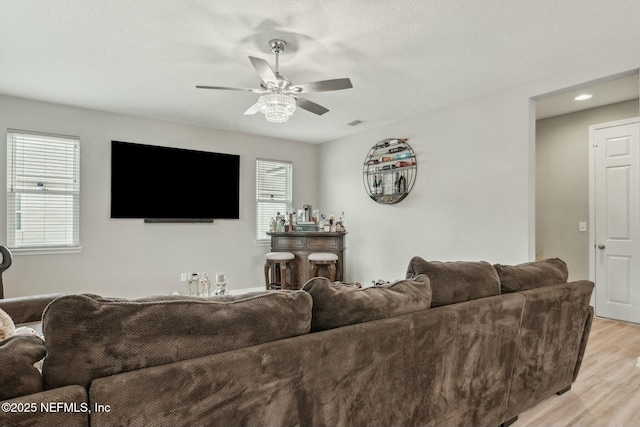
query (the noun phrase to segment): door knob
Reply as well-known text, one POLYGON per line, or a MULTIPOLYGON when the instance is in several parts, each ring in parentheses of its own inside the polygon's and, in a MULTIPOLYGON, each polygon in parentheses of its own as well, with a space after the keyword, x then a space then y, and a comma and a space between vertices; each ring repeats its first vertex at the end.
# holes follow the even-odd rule
POLYGON ((600 243, 597 247, 602 250, 603 249, 605 249, 605 245, 601 244, 600 243))

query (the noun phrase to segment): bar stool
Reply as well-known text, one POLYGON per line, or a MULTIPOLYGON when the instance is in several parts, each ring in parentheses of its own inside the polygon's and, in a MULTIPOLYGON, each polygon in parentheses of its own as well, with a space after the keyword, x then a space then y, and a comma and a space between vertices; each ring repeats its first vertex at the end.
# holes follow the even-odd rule
POLYGON ((316 277, 318 266, 323 265, 327 268, 329 275, 329 279, 334 283, 336 279, 336 264, 338 259, 338 255, 331 253, 317 252, 315 253, 311 253, 308 258, 310 265, 310 278, 316 277))
POLYGON ((267 290, 271 289, 271 284, 275 285, 279 284, 282 290, 286 289, 287 277, 287 267, 290 271, 291 282, 291 287, 293 290, 294 266, 293 260, 295 259, 295 254, 288 252, 271 252, 265 255, 266 261, 264 267, 265 281, 267 290), (269 272, 271 272, 271 281, 269 278, 269 272))

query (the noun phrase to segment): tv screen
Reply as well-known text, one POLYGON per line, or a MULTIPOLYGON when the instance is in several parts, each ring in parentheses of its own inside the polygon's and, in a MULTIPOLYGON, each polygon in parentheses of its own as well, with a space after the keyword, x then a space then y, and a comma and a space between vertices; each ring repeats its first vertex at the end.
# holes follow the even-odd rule
POLYGON ((111 218, 178 219, 239 219, 239 156, 235 155, 112 141, 111 160, 111 218))

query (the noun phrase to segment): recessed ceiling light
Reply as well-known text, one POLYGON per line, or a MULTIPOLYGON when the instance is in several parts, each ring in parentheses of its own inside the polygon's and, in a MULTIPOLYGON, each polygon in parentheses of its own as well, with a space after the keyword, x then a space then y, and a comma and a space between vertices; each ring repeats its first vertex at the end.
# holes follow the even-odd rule
POLYGON ((581 101, 586 100, 592 98, 592 95, 590 94, 583 94, 576 96, 574 99, 577 101, 581 101))

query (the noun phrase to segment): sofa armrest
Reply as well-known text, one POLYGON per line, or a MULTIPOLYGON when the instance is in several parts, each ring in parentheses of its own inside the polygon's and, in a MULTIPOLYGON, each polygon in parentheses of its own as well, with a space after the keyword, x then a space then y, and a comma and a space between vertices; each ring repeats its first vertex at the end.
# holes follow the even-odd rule
POLYGON ((594 306, 589 306, 581 341, 577 360, 576 365, 573 376, 572 382, 576 381, 583 359, 587 344, 589 336, 594 315, 594 306))
POLYGON ((13 320, 15 324, 18 324, 41 321, 43 311, 50 302, 65 294, 57 293, 56 294, 38 295, 32 296, 16 297, 0 299, 0 309, 4 310, 13 320))

